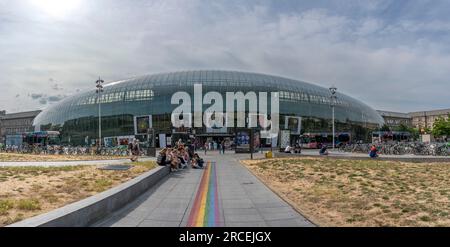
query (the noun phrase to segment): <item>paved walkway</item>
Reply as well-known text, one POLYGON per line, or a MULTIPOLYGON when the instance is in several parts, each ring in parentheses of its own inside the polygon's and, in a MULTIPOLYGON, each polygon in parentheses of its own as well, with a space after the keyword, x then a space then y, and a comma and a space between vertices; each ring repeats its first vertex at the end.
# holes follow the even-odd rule
POLYGON ((203 157, 208 161, 208 169, 187 169, 172 174, 124 208, 95 224, 94 226, 167 226, 175 227, 184 226, 309 226, 313 225, 264 185, 244 167, 237 161, 244 156, 231 153, 224 155, 219 155, 215 153, 203 157))
MULTIPOLYGON (((109 165, 129 163, 131 162, 129 158, 123 158, 125 159, 105 160, 92 160, 70 161, 44 161, 40 162, 30 161, 20 161, 4 162, 0 162, 0 167, 21 167, 25 166, 48 167, 57 167, 68 166, 91 165, 109 165)), ((156 158, 146 157, 138 159, 141 161, 150 160, 154 160, 156 158)))

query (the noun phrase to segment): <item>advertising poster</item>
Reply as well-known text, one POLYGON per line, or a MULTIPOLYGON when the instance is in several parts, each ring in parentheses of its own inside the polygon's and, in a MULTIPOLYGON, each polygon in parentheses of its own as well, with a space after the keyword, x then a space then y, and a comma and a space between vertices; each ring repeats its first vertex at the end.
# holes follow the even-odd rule
POLYGON ((166 146, 171 146, 172 142, 172 140, 171 136, 167 136, 169 137, 166 137, 166 146))
MULTIPOLYGON (((250 146, 251 142, 250 137, 250 130, 238 130, 236 134, 235 140, 236 148, 236 153, 249 153, 250 151, 250 146)), ((254 152, 258 152, 260 145, 260 133, 256 131, 253 134, 253 144, 254 152)))
POLYGON ((146 115, 148 116, 135 116, 134 119, 134 123, 135 135, 146 135, 148 130, 148 129, 152 128, 152 116, 150 115, 146 115))
POLYGON ((290 130, 281 130, 280 133, 280 148, 284 149, 285 148, 289 145, 290 145, 290 130))
POLYGON ((298 135, 300 134, 301 128, 301 117, 293 116, 286 116, 285 119, 285 129, 291 131, 291 134, 298 135))
POLYGON ((107 147, 113 147, 117 146, 118 142, 116 137, 108 137, 104 138, 104 145, 107 147))
POLYGON ((133 141, 134 140, 134 136, 119 136, 118 138, 117 136, 118 145, 127 145, 133 141))
POLYGON ((160 148, 165 148, 166 146, 166 134, 159 134, 159 142, 160 148))
POLYGON ((249 130, 241 130, 236 132, 235 145, 236 143, 236 153, 242 153, 249 152, 250 148, 250 135, 249 130))
POLYGON ((253 140, 254 140, 253 144, 254 152, 258 152, 261 145, 260 140, 260 133, 256 131, 253 134, 253 140))
POLYGON ((271 147, 277 147, 278 143, 278 136, 274 137, 270 138, 272 139, 268 138, 271 140, 271 147))

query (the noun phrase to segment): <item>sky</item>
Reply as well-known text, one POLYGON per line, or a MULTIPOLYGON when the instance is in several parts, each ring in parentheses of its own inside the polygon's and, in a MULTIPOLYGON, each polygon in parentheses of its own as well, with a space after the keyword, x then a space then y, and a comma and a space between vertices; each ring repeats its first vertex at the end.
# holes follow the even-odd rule
POLYGON ((362 101, 376 109, 405 112, 450 108, 450 1, 430 0, 387 0, 373 1, 367 0, 305 1, 263 0, 259 1, 215 0, 135 0, 131 1, 97 0, 0 0, 0 109, 13 112, 42 109, 80 91, 94 87, 99 75, 107 82, 148 74, 184 70, 209 69, 236 70, 271 74, 304 81, 327 87, 335 85, 339 91, 362 101))

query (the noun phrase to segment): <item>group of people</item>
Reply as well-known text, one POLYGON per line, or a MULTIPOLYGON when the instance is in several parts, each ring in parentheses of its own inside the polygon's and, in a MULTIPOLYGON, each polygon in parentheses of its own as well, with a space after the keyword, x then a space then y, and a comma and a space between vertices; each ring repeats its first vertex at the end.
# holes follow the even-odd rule
POLYGON ((286 153, 301 153, 301 146, 298 144, 297 144, 293 147, 289 146, 291 145, 286 146, 286 147, 284 151, 286 153))
MULTIPOLYGON (((284 152, 287 153, 301 153, 301 147, 296 145, 295 147, 292 147, 288 145, 285 149, 284 152)), ((379 154, 377 147, 374 145, 372 145, 370 149, 369 156, 371 158, 376 158, 380 155, 379 154)), ((322 146, 319 150, 319 155, 327 155, 329 154, 327 145, 322 145, 322 146)))
POLYGON ((226 146, 225 141, 223 140, 219 143, 214 141, 210 142, 205 142, 203 148, 206 156, 207 150, 219 150, 219 153, 224 154, 225 154, 226 146))
MULTIPOLYGON (((379 156, 377 147, 374 145, 372 145, 370 149, 369 156, 371 158, 377 158, 379 156)), ((322 155, 328 155, 329 153, 327 149, 327 145, 323 145, 321 149, 319 150, 319 154, 322 155)))
POLYGON ((198 154, 193 152, 193 150, 188 148, 181 142, 177 142, 174 148, 165 148, 160 151, 157 157, 157 161, 158 165, 163 166, 170 166, 172 171, 177 171, 181 169, 184 169, 190 166, 195 169, 200 169, 204 167, 204 161, 198 154))

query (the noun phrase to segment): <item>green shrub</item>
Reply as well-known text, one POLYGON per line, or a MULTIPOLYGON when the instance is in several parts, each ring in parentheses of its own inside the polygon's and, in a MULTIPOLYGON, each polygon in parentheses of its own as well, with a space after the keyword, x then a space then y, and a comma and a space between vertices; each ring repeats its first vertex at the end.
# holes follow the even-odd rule
POLYGON ((17 207, 18 209, 30 211, 37 210, 41 209, 39 201, 36 199, 22 199, 17 202, 17 207))
POLYGON ((8 211, 14 207, 14 203, 12 201, 8 200, 0 200, 0 215, 4 215, 8 214, 8 211))

